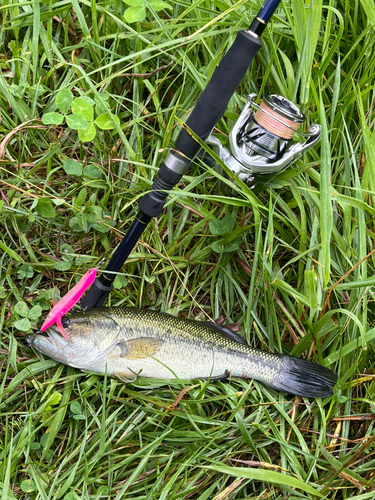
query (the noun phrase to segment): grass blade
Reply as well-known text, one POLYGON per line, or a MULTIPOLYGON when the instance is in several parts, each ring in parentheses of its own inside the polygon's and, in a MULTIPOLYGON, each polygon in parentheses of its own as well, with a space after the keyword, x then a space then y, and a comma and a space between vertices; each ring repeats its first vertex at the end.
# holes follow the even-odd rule
POLYGON ((224 465, 215 465, 211 466, 207 466, 204 468, 224 474, 227 474, 236 477, 262 481, 266 483, 271 483, 288 486, 290 487, 299 489, 309 494, 321 498, 325 498, 319 491, 295 477, 288 476, 273 471, 251 468, 245 468, 231 467, 224 465))

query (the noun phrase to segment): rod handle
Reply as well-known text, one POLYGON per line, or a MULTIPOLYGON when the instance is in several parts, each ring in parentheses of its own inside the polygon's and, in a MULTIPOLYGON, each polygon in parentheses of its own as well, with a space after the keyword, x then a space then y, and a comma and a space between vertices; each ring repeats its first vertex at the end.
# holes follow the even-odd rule
MULTIPOLYGON (((236 90, 247 71, 251 62, 261 47, 261 42, 259 37, 254 33, 248 30, 238 32, 236 39, 214 72, 210 81, 202 93, 186 123, 189 128, 198 136, 203 140, 207 138, 216 124, 221 119, 225 112, 230 99, 236 90)), ((177 139, 176 145, 176 149, 188 158, 192 158, 196 155, 200 148, 199 144, 190 136, 188 132, 182 129, 177 139)))

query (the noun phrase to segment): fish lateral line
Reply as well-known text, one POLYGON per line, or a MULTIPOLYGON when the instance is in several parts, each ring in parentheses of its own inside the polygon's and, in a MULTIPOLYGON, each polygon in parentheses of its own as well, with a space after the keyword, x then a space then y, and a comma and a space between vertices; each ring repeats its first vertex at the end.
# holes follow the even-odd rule
POLYGON ((56 323, 60 333, 66 340, 70 340, 62 324, 62 317, 76 305, 86 291, 88 287, 92 285, 95 280, 97 272, 97 268, 90 268, 83 276, 75 286, 56 303, 53 304, 53 307, 47 316, 40 330, 42 332, 51 326, 56 323))

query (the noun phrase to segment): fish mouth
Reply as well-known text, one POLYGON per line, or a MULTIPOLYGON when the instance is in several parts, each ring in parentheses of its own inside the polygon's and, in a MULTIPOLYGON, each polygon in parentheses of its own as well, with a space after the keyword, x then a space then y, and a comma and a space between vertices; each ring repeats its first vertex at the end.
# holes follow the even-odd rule
POLYGON ((28 346, 32 346, 33 341, 36 335, 40 333, 39 331, 35 333, 34 333, 31 335, 26 336, 24 340, 25 340, 25 341, 28 346))
POLYGON ((37 349, 41 350, 42 346, 58 351, 62 350, 66 347, 69 342, 61 335, 58 329, 51 325, 47 330, 43 332, 39 331, 30 336, 25 339, 28 345, 37 349))
POLYGON ((54 326, 51 326, 46 330, 47 336, 56 349, 62 349, 70 342, 62 336, 59 330, 59 329, 54 326))

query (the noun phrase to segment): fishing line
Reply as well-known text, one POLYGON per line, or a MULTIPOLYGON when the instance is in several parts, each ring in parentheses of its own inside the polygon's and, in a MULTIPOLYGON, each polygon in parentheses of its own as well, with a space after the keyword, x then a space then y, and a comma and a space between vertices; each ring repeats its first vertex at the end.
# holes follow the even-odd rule
POLYGON ((284 139, 292 139, 300 124, 299 122, 283 117, 280 120, 280 116, 277 112, 267 105, 265 101, 263 100, 260 105, 258 110, 255 114, 254 119, 261 127, 275 135, 284 139))

